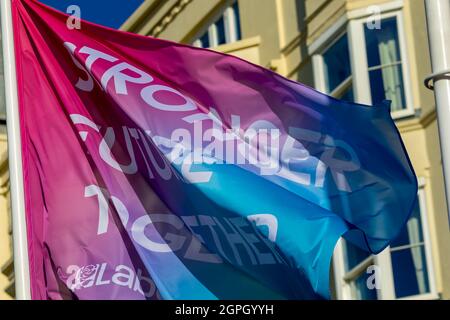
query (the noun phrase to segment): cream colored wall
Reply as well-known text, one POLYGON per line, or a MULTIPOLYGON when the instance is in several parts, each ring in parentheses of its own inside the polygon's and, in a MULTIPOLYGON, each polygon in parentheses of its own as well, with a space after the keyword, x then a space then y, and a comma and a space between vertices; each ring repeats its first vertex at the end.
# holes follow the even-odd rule
POLYGON ((180 42, 187 42, 199 32, 203 23, 207 23, 210 14, 225 4, 225 2, 220 0, 170 0, 166 1, 146 0, 135 13, 123 24, 122 29, 145 35, 154 36, 164 39, 180 42))
MULTIPOLYGON (((10 261, 12 254, 11 249, 10 228, 11 224, 9 210, 7 193, 8 191, 8 174, 5 161, 7 160, 7 152, 6 137, 4 134, 0 134, 0 271, 5 267, 6 267, 6 263, 10 261)), ((12 299, 4 290, 9 286, 10 282, 7 276, 0 272, 0 294, 0 300, 12 299)))
POLYGON ((260 56, 260 64, 264 66, 268 66, 272 60, 279 57, 279 28, 276 17, 277 5, 275 0, 261 0, 257 1, 239 0, 239 8, 241 15, 246 18, 241 20, 242 35, 244 39, 257 36, 261 37, 260 56))
POLYGON ((195 34, 202 31, 197 28, 202 26, 198 24, 198 21, 206 20, 203 23, 207 23, 208 18, 204 18, 216 10, 218 10, 224 4, 219 0, 194 0, 189 2, 184 8, 180 6, 178 14, 174 18, 161 32, 158 36, 164 39, 169 39, 180 42, 188 42, 192 41, 195 34))
MULTIPOLYGON (((209 25, 220 11, 232 2, 231 0, 186 0, 170 1, 159 7, 156 12, 149 9, 156 6, 156 0, 147 0, 124 24, 120 29, 146 35, 155 36, 160 38, 185 43, 191 43, 206 30, 204 26, 209 25)), ((213 49, 226 53, 231 53, 249 61, 263 65, 268 65, 273 58, 278 55, 278 44, 276 19, 272 19, 272 15, 275 9, 275 3, 271 0, 238 0, 241 14, 249 18, 242 21, 242 40, 232 44, 226 44, 213 49)))

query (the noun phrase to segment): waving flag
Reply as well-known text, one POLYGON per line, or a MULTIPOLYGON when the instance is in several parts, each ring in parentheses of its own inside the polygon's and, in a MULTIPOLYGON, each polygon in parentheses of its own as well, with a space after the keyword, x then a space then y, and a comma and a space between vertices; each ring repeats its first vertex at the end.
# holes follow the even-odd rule
POLYGON ((417 191, 417 182, 399 134, 390 116, 389 103, 369 106, 340 101, 238 58, 203 49, 113 30, 85 22, 79 30, 66 27, 67 16, 32 0, 12 0, 22 146, 25 198, 32 297, 38 299, 311 299, 329 298, 329 267, 335 243, 343 235, 354 244, 373 253, 382 251, 399 232, 411 212, 417 191))

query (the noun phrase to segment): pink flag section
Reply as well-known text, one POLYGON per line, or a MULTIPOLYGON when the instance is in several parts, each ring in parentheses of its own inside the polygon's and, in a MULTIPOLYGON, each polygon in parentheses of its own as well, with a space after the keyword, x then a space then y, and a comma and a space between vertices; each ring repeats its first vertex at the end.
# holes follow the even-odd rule
MULTIPOLYGON (((32 294, 33 299, 154 299, 158 298, 157 289, 146 268, 124 233, 120 228, 121 224, 108 221, 116 217, 123 221, 143 215, 150 209, 163 213, 170 211, 155 195, 150 195, 151 189, 142 178, 135 177, 136 184, 142 184, 141 190, 148 202, 144 209, 122 172, 135 173, 135 165, 119 165, 120 160, 112 157, 109 148, 101 138, 92 134, 110 126, 105 123, 102 127, 89 119, 110 119, 117 110, 110 109, 111 103, 106 95, 101 94, 102 88, 94 85, 95 80, 83 70, 74 56, 75 49, 94 47, 100 47, 89 31, 73 32, 65 27, 64 17, 34 1, 13 1, 17 67, 23 147, 23 157, 32 294), (85 152, 83 141, 94 150, 103 144, 105 152, 94 160, 84 156, 85 152), (110 183, 119 187, 114 197, 98 185, 102 183, 110 183), (118 174, 111 173, 111 167, 118 169, 118 174), (116 210, 116 214, 112 213, 111 206, 116 210)), ((99 57, 114 61, 106 53, 112 51, 101 45, 103 52, 92 52, 92 60, 99 57)), ((99 61, 92 72, 105 72, 106 66, 99 61)), ((133 105, 133 98, 127 97, 129 105, 133 105)), ((126 89, 118 83, 117 91, 126 89)), ((114 132, 110 130, 110 136, 114 142, 114 132)), ((137 113, 133 117, 143 117, 137 113)))

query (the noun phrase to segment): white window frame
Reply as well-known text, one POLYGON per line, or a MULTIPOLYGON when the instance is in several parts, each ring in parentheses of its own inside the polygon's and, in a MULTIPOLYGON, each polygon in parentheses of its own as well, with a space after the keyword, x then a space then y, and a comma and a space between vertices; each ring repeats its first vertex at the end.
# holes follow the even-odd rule
POLYGON ((212 15, 206 24, 206 26, 199 31, 194 38, 193 45, 200 47, 201 45, 200 37, 207 33, 209 38, 209 48, 213 48, 219 46, 218 42, 217 29, 215 23, 222 17, 224 18, 225 38, 225 44, 235 42, 240 40, 238 38, 237 40, 238 32, 236 29, 236 19, 233 8, 234 4, 238 2, 238 0, 228 0, 220 10, 216 14, 212 15))
POLYGON ((368 266, 373 264, 379 266, 380 274, 379 273, 381 288, 377 290, 378 299, 383 300, 391 300, 395 299, 402 300, 424 300, 439 299, 439 295, 437 291, 433 261, 432 257, 431 242, 428 223, 426 200, 426 192, 425 179, 419 177, 419 185, 418 196, 424 244, 426 265, 430 292, 401 298, 396 298, 395 293, 391 256, 389 247, 384 250, 379 254, 368 257, 352 270, 360 270, 361 272, 354 272, 355 276, 348 280, 348 273, 345 269, 345 255, 343 237, 339 240, 335 248, 333 258, 333 266, 335 283, 336 297, 340 300, 351 300, 355 298, 352 295, 351 280, 355 278, 367 269, 368 266))
MULTIPOLYGON (((367 21, 368 11, 359 9, 348 13, 347 15, 342 17, 309 46, 309 52, 312 57, 315 86, 317 90, 326 93, 326 83, 325 85, 323 54, 329 46, 328 44, 345 32, 347 33, 349 45, 349 51, 353 82, 354 101, 363 104, 371 105, 372 103, 367 57, 366 46, 361 46, 361 43, 365 43, 364 25, 367 21)), ((393 111, 391 114, 394 119, 399 119, 414 116, 415 112, 414 101, 412 93, 412 85, 410 80, 409 61, 405 35, 404 21, 402 9, 403 5, 403 1, 397 1, 384 5, 379 5, 381 20, 395 17, 397 22, 398 35, 398 39, 402 69, 403 86, 405 99, 405 109, 393 111)))

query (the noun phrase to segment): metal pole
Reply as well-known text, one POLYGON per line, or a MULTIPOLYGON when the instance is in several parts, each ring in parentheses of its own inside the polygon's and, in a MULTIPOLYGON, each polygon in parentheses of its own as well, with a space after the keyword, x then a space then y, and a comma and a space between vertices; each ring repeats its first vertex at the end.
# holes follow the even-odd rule
POLYGON ((1 0, 0 3, 4 69, 7 124, 9 167, 12 217, 14 252, 14 265, 16 294, 16 298, 20 300, 26 300, 31 299, 30 284, 29 262, 28 257, 27 234, 24 199, 23 176, 21 146, 20 125, 18 105, 16 70, 14 46, 14 40, 11 5, 11 0, 1 0))
POLYGON ((438 121, 443 168, 449 221, 450 223, 450 141, 450 77, 445 75, 445 71, 450 69, 450 0, 425 0, 429 41, 434 83, 434 89, 438 121))

